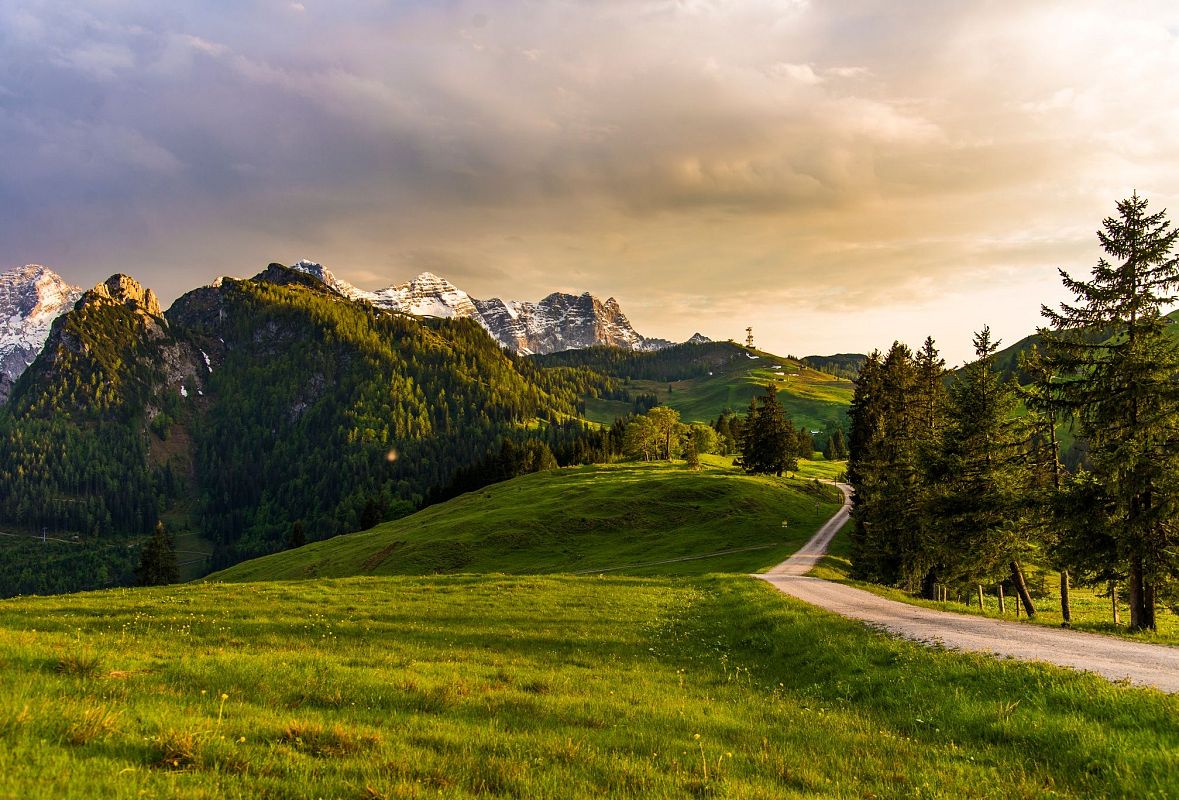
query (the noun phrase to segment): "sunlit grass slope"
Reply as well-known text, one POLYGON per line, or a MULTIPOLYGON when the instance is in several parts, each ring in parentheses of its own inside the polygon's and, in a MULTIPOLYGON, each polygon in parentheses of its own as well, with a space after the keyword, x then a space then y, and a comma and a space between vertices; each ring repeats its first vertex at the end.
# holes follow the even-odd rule
POLYGON ((338 537, 240 564, 208 577, 210 581, 273 580, 364 575, 455 573, 559 573, 621 568, 623 574, 669 574, 754 571, 774 565, 799 546, 839 506, 834 488, 816 485, 813 479, 748 476, 731 467, 731 459, 706 456, 699 472, 680 462, 629 463, 569 468, 529 475, 473 492, 370 531, 338 537), (759 549, 696 560, 646 566, 653 562, 755 547, 759 549))
MULTIPOLYGON (((718 368, 711 375, 668 383, 644 380, 631 381, 627 388, 634 394, 655 394, 661 403, 679 411, 684 421, 710 422, 727 408, 744 414, 752 397, 763 392, 766 385, 772 383, 778 388, 780 400, 796 426, 804 425, 817 430, 847 427, 846 413, 854 388, 852 382, 806 367, 794 360, 758 351, 755 359, 744 357, 718 368)), ((586 402, 586 417, 607 425, 632 409, 630 403, 590 398, 586 402)))
POLYGON ((1179 796, 1179 700, 1066 671, 938 651, 891 639, 789 600, 747 577, 433 576, 183 586, 0 601, 0 797, 459 798, 1121 797, 1158 798, 1179 796))

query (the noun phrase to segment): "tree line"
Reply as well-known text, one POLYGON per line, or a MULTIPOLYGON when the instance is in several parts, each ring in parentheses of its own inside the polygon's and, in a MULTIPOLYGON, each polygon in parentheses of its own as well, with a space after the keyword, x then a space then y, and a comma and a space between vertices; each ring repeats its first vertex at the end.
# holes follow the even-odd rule
POLYGON ((1179 501, 1179 345, 1162 310, 1179 299, 1179 259, 1174 254, 1177 232, 1163 213, 1147 213, 1147 201, 1135 195, 1117 204, 1117 214, 1105 219, 1097 236, 1105 253, 1087 280, 1059 271, 1073 301, 1041 309, 1048 325, 1039 331, 1040 342, 1022 355, 1017 371, 1025 383, 1003 377, 1013 371, 995 362, 998 345, 986 327, 974 337, 975 360, 950 376, 931 338, 915 353, 898 341, 886 354, 872 353, 860 370, 851 409, 849 479, 855 490, 852 562, 856 577, 903 587, 936 599, 948 585, 963 593, 998 581, 1011 586, 1030 615, 1037 613, 1023 567, 1032 560, 1060 570, 1062 607, 1067 625, 1069 580, 1126 592, 1133 629, 1154 629, 1156 604, 1179 605, 1179 531, 1175 522, 1179 501), (1059 434, 1064 425, 1085 441, 1085 454, 1072 469, 1061 462, 1059 434))

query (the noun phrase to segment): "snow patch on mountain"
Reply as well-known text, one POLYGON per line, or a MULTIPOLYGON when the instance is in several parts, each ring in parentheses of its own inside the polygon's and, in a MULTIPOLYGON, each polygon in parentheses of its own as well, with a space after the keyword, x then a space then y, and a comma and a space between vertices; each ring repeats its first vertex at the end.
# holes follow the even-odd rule
POLYGON ((33 264, 0 273, 0 404, 7 401, 13 384, 38 355, 47 340, 54 320, 73 307, 82 294, 82 289, 67 283, 57 274, 45 266, 33 264))
POLYGON ((606 345, 635 350, 656 350, 672 345, 669 341, 644 337, 634 330, 615 298, 602 301, 588 292, 581 295, 553 293, 536 303, 496 298, 485 300, 475 299, 445 279, 425 271, 407 283, 375 291, 365 291, 337 278, 320 264, 305 260, 292 265, 293 269, 316 277, 345 297, 369 302, 379 308, 418 316, 473 319, 488 331, 504 348, 520 354, 542 354, 601 345, 606 345))

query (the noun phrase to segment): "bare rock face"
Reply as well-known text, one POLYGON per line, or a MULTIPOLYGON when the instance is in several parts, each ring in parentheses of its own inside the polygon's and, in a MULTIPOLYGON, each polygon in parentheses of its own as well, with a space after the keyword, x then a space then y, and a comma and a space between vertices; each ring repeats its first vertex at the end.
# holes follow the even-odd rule
POLYGON ((0 274, 0 404, 5 403, 15 382, 41 351, 49 335, 53 321, 71 308, 82 294, 82 288, 70 285, 52 270, 41 265, 32 264, 0 274))
POLYGON ((139 310, 153 317, 163 317, 157 295, 150 289, 146 289, 136 280, 126 275, 116 274, 96 286, 83 297, 83 302, 91 301, 97 298, 101 298, 139 310))

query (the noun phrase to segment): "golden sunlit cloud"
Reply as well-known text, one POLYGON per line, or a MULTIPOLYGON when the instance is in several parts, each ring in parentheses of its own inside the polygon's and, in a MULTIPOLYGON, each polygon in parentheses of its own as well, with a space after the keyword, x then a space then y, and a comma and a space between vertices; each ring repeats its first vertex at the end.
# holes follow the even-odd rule
POLYGON ((271 5, 249 2, 212 13, 197 5, 165 15, 147 3, 115 2, 98 18, 85 4, 60 2, 0 10, 0 130, 9 156, 0 165, 4 266, 45 261, 79 284, 93 282, 116 270, 132 272, 168 298, 222 273, 246 274, 273 260, 313 258, 367 289, 406 279, 424 268, 444 275, 474 295, 536 299, 556 289, 614 295, 643 334, 683 340, 697 330, 716 338, 738 337, 751 324, 766 348, 799 355, 885 347, 895 336, 915 342, 931 332, 954 359, 967 355, 970 332, 986 323, 1011 342, 1037 325, 1039 304, 1060 297, 1055 267, 1085 270, 1097 257, 1094 231, 1117 199, 1136 189, 1162 208, 1179 196, 1179 154, 1173 144, 1179 113, 1179 10, 1169 3, 1060 2, 998 5, 988 3, 568 2, 539 4, 467 2, 380 7, 357 3, 271 5))

